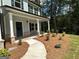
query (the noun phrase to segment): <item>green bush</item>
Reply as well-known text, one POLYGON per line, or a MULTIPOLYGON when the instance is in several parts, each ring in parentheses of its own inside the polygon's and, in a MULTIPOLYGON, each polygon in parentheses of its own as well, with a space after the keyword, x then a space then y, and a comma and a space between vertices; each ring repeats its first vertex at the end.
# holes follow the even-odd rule
POLYGON ((62 40, 62 36, 61 37, 60 35, 59 40, 62 40))
POLYGON ((54 33, 54 29, 52 29, 51 32, 54 33))
POLYGON ((0 49, 0 57, 3 57, 10 56, 8 49, 0 49))
POLYGON ((66 33, 64 32, 63 31, 62 36, 65 36, 66 33))
POLYGON ((47 34, 48 33, 51 31, 47 30, 47 34))
POLYGON ((50 40, 49 39, 49 34, 47 34, 46 37, 47 37, 46 41, 50 40))
POLYGON ((61 48, 61 44, 59 43, 55 45, 55 48, 61 48))
POLYGON ((19 43, 17 44, 22 45, 22 41, 23 40, 19 39, 19 43))
POLYGON ((54 33, 53 32, 52 37, 55 37, 56 35, 56 33, 54 33))

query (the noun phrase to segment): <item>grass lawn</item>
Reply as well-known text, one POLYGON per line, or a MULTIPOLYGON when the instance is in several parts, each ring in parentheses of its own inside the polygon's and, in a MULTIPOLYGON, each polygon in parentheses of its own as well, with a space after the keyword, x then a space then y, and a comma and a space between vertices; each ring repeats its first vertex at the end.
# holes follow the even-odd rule
POLYGON ((68 51, 67 54, 66 54, 64 59, 79 59, 79 36, 77 35, 69 35, 70 37, 70 41, 69 39, 70 43, 70 46, 68 51))

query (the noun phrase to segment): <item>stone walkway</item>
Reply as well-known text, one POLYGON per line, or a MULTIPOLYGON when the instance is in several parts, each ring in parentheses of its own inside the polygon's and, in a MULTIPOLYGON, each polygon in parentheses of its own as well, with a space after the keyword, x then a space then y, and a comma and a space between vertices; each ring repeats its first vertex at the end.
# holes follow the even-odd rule
POLYGON ((29 44, 29 46, 28 50, 25 54, 21 59, 46 59, 47 52, 46 51, 44 44, 37 40, 33 38, 29 38, 29 39, 25 41, 29 44))

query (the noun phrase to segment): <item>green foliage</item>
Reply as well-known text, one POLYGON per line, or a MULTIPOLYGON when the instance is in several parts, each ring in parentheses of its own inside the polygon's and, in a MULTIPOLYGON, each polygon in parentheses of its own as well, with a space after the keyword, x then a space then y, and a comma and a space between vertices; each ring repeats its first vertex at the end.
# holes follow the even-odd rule
POLYGON ((59 40, 62 40, 62 36, 61 37, 60 35, 59 40))
POLYGON ((49 35, 51 34, 47 34, 46 37, 47 37, 46 41, 50 40, 49 39, 49 35))
POLYGON ((49 16, 52 15, 53 18, 50 20, 50 28, 51 28, 51 31, 54 28, 54 24, 55 22, 54 22, 54 18, 56 21, 57 28, 61 34, 62 31, 66 31, 66 33, 73 33, 73 34, 79 34, 79 0, 55 0, 53 1, 53 0, 48 1, 48 0, 45 3, 44 5, 46 6, 44 8, 45 10, 48 10, 45 13, 49 14, 49 16), (52 7, 52 14, 51 14, 51 1, 54 3, 52 5, 53 7, 52 7), (66 8, 67 7, 68 9, 65 10, 63 8, 66 8), (54 16, 54 15, 57 15, 57 16, 54 16), (59 7, 59 8, 56 8, 59 7), (65 11, 63 12, 63 11, 65 11), (65 27, 65 29, 64 28, 65 27), (56 10, 57 9, 57 10, 56 10), (63 13, 64 13, 64 14, 63 13))
POLYGON ((17 44, 22 45, 22 41, 23 40, 19 39, 19 43, 17 44))
POLYGON ((53 32, 52 37, 55 37, 56 35, 56 33, 54 33, 53 32))
POLYGON ((51 32, 54 33, 54 29, 52 29, 51 32))
POLYGON ((41 34, 44 34, 46 32, 41 31, 41 34))
POLYGON ((41 36, 39 37, 43 37, 45 32, 41 31, 41 36))
POLYGON ((10 56, 9 51, 8 53, 8 49, 0 49, 0 57, 3 57, 10 56))
POLYGON ((64 32, 63 31, 62 36, 65 36, 66 33, 64 32))
POLYGON ((55 46, 55 48, 61 48, 61 44, 59 43, 58 42, 55 46))
POLYGON ((47 33, 50 33, 49 29, 48 31, 47 29, 47 33))

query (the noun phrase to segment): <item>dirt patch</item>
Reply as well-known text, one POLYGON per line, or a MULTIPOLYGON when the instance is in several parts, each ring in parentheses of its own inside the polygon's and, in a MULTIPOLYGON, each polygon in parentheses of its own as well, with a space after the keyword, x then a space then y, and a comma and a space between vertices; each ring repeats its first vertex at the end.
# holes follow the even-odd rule
POLYGON ((10 49, 8 48, 12 49, 14 50, 12 50, 10 51, 10 55, 11 54, 9 58, 10 59, 19 59, 27 52, 29 45, 27 43, 23 42, 22 45, 14 44, 6 43, 6 48, 10 49), (12 48, 17 47, 15 49, 12 48))
POLYGON ((51 37, 51 39, 47 41, 43 41, 47 38, 46 37, 42 37, 39 39, 38 40, 44 43, 47 51, 47 59, 63 59, 64 56, 68 49, 69 45, 68 36, 66 34, 63 38, 62 36, 62 40, 59 40, 59 35, 55 36, 57 37, 51 37), (59 43, 61 44, 61 48, 55 48, 55 46, 58 42, 59 43))

